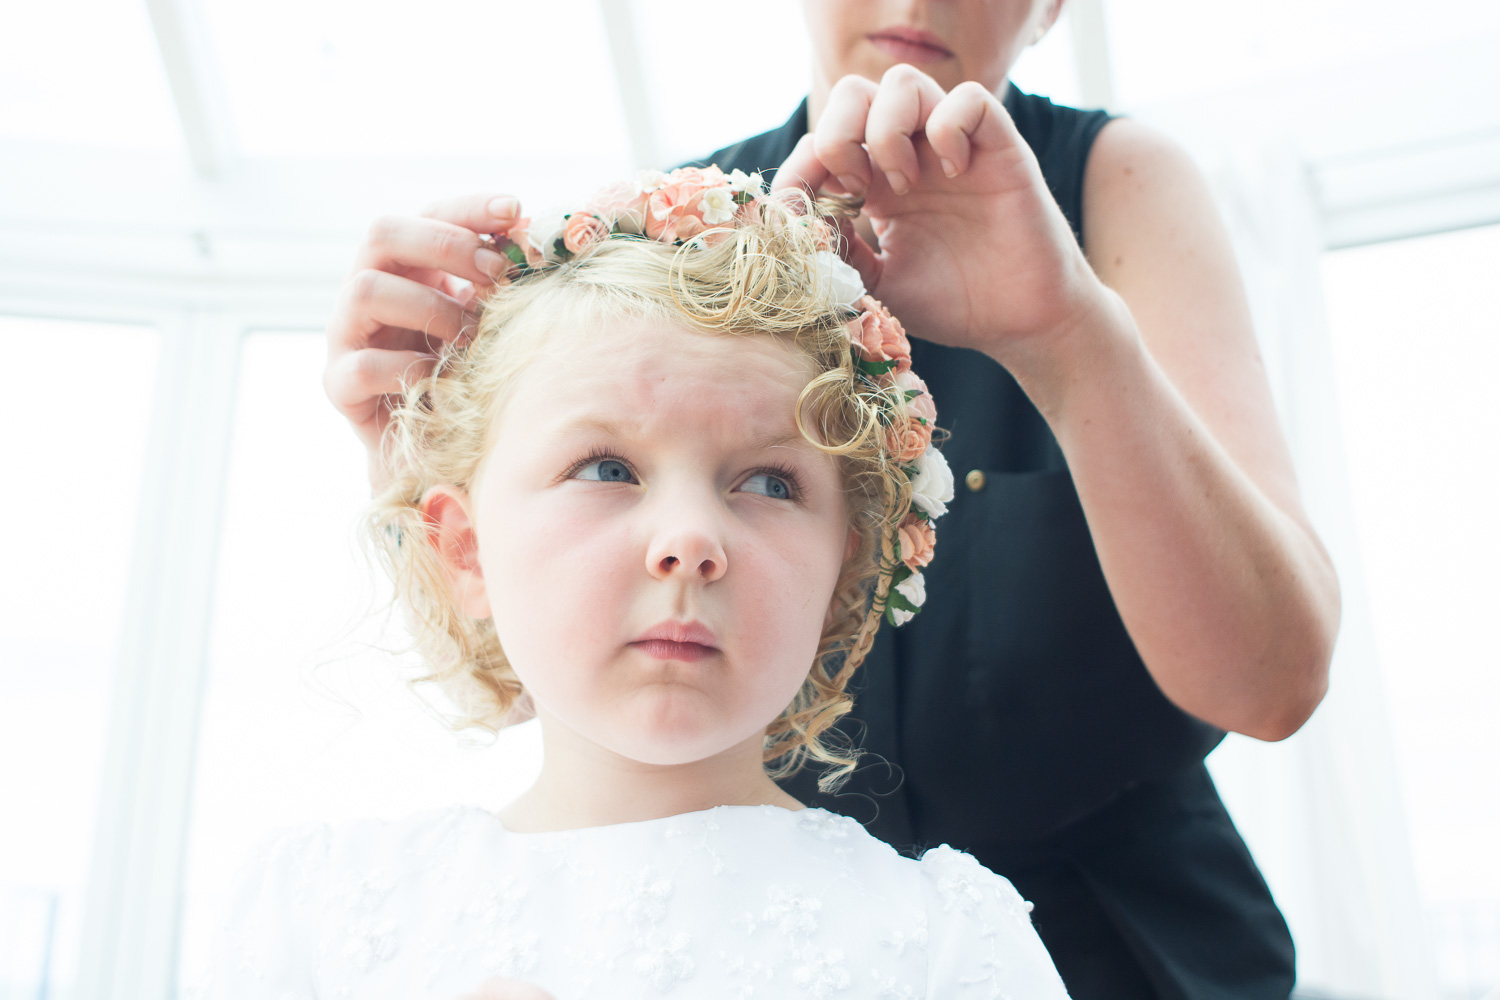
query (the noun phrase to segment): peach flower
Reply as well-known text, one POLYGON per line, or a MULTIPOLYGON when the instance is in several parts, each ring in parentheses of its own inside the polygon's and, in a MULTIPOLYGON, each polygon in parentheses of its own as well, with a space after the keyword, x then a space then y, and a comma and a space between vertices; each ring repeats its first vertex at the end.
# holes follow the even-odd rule
POLYGON ((895 361, 894 374, 906 373, 910 368, 910 344, 899 321, 874 298, 866 294, 854 306, 863 312, 848 322, 847 329, 852 345, 856 347, 864 360, 874 362, 895 361))
POLYGON ((643 232, 648 195, 643 192, 639 183, 621 182, 598 191, 585 209, 604 220, 612 220, 620 232, 639 235, 643 232))
POLYGON ((725 187, 727 183, 725 176, 716 166, 704 168, 681 168, 666 176, 661 186, 648 194, 645 205, 644 231, 652 239, 671 239, 666 234, 675 233, 675 239, 687 238, 675 231, 673 224, 692 216, 702 224, 704 212, 704 196, 708 191, 725 187))
POLYGON ((527 217, 518 217, 512 221, 508 227, 498 231, 494 234, 497 238, 502 237, 522 249, 529 266, 533 266, 540 262, 542 257, 541 251, 534 247, 529 236, 529 231, 531 224, 531 219, 527 217))
POLYGON ((928 565, 932 559, 935 543, 935 532, 931 524, 909 513, 898 528, 898 537, 899 557, 911 570, 917 570, 928 565))
POLYGON ((931 441, 932 427, 914 419, 901 419, 885 429, 885 448, 892 459, 902 465, 907 465, 913 462, 925 452, 931 441))
POLYGON ((904 391, 916 390, 921 394, 907 400, 906 404, 909 415, 927 421, 929 427, 936 423, 937 413, 934 401, 926 384, 915 372, 909 370, 899 374, 895 380, 896 387, 904 391))
POLYGON ((676 222, 669 238, 674 241, 690 239, 704 231, 706 227, 697 216, 687 215, 676 222))
POLYGON ((569 252, 578 254, 595 242, 608 236, 609 228, 604 222, 590 212, 577 212, 570 215, 566 222, 563 238, 564 245, 569 252))

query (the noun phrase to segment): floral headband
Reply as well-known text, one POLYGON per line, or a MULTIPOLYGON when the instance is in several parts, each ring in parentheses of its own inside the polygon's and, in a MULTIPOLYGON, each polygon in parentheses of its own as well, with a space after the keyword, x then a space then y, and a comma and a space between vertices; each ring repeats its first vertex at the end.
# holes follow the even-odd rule
MULTIPOLYGON (((931 444, 937 410, 925 383, 911 370, 910 345, 901 323, 867 292, 857 271, 837 256, 834 231, 820 218, 803 216, 817 240, 815 267, 825 298, 848 318, 845 327, 855 374, 880 417, 885 452, 911 483, 911 504, 882 548, 881 575, 890 575, 889 585, 876 588, 876 600, 888 621, 898 626, 913 618, 925 601, 925 582, 921 571, 932 559, 935 540, 934 523, 953 499, 953 476, 944 456, 931 444)), ((570 260, 598 241, 613 237, 645 238, 673 245, 711 244, 730 235, 734 219, 758 220, 759 206, 769 198, 760 175, 709 168, 680 168, 669 173, 644 170, 633 184, 626 182, 601 191, 584 209, 540 219, 520 218, 491 237, 521 275, 570 260)))

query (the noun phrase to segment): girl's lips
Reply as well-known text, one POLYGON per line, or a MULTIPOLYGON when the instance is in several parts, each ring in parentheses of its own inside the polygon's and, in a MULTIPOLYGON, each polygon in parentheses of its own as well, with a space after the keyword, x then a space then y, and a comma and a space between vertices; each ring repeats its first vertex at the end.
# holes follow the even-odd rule
POLYGON ((889 29, 867 36, 869 41, 885 54, 899 62, 915 64, 942 62, 954 54, 928 33, 907 29, 889 29))
POLYGON ((672 660, 684 662, 696 662, 718 653, 716 648, 692 642, 680 642, 664 639, 648 639, 629 644, 652 658, 663 660, 672 660))

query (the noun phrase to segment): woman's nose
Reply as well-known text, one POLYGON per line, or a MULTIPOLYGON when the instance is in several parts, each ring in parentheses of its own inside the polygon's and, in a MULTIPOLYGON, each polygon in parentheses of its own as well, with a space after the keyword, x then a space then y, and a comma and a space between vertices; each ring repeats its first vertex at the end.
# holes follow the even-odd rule
POLYGON ((681 578, 685 574, 707 583, 721 578, 727 570, 727 559, 717 532, 710 525, 678 519, 663 528, 653 541, 647 552, 647 571, 659 580, 681 578))

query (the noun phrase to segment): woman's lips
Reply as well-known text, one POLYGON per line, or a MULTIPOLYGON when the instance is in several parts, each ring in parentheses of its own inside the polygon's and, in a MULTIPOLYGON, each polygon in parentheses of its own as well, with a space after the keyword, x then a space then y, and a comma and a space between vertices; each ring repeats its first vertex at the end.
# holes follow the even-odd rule
POLYGON ((928 33, 905 29, 888 29, 868 36, 868 40, 887 56, 899 62, 914 64, 924 64, 940 62, 952 58, 953 53, 928 33))
POLYGON ((718 652, 716 648, 692 642, 681 642, 664 639, 648 639, 629 644, 654 659, 694 662, 710 657, 718 652))

